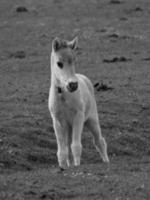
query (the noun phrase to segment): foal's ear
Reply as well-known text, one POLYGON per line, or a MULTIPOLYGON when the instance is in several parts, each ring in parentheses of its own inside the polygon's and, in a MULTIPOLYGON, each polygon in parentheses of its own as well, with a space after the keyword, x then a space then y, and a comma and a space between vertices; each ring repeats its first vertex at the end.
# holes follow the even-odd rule
POLYGON ((61 47, 61 42, 60 38, 56 37, 53 41, 52 44, 52 48, 55 52, 59 50, 61 47))
POLYGON ((76 50, 76 49, 78 45, 78 37, 76 37, 71 41, 70 41, 67 43, 70 48, 74 50, 76 50))

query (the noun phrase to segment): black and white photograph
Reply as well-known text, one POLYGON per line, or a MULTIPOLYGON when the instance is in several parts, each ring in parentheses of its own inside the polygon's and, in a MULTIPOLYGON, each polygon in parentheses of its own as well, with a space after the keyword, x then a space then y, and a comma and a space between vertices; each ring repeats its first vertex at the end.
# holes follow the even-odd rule
POLYGON ((150 0, 0 0, 0 200, 150 200, 150 0))

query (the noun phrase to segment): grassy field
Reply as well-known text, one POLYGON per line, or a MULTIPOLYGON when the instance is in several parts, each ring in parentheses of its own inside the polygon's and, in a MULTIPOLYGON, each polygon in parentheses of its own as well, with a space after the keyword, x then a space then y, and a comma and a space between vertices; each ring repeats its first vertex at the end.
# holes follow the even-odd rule
POLYGON ((150 2, 146 0, 63 0, 21 0, 0 0, 0 7, 0 122, 0 200, 35 200, 39 199, 54 200, 68 199, 83 200, 150 200, 150 194, 150 2), (77 51, 78 63, 76 68, 77 72, 85 74, 92 80, 93 85, 99 83, 99 87, 95 88, 95 93, 102 132, 107 141, 110 160, 110 166, 102 163, 92 143, 91 135, 85 130, 82 137, 83 149, 81 167, 70 169, 61 173, 56 172, 58 167, 56 154, 57 148, 53 127, 48 108, 48 96, 50 84, 50 63, 51 41, 57 36, 70 40, 75 36, 79 36, 79 46, 77 51))

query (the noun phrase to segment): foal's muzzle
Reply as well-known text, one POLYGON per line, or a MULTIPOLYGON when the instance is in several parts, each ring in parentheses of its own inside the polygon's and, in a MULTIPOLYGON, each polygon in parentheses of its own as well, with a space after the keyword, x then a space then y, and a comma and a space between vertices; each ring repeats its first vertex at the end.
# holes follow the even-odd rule
POLYGON ((73 92, 77 90, 78 88, 78 82, 70 82, 67 86, 67 90, 68 88, 69 92, 73 92))

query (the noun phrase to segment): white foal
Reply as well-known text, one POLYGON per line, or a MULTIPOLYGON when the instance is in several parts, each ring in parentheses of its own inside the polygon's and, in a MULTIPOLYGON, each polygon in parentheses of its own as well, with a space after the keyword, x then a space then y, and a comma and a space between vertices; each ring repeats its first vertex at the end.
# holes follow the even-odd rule
POLYGON ((83 126, 86 125, 93 135, 94 140, 94 144, 96 148, 100 154, 104 162, 110 162, 107 153, 107 145, 104 138, 102 136, 100 127, 99 122, 96 103, 94 95, 94 90, 91 82, 88 78, 83 75, 75 73, 75 62, 76 64, 75 50, 77 46, 78 39, 76 38, 70 42, 56 38, 55 38, 52 44, 51 63, 51 83, 49 95, 49 107, 53 122, 54 129, 57 141, 58 149, 57 153, 59 165, 61 168, 65 168, 70 165, 70 152, 72 152, 74 164, 76 166, 80 165, 80 160, 82 148, 81 139, 81 135, 83 130, 83 126))

